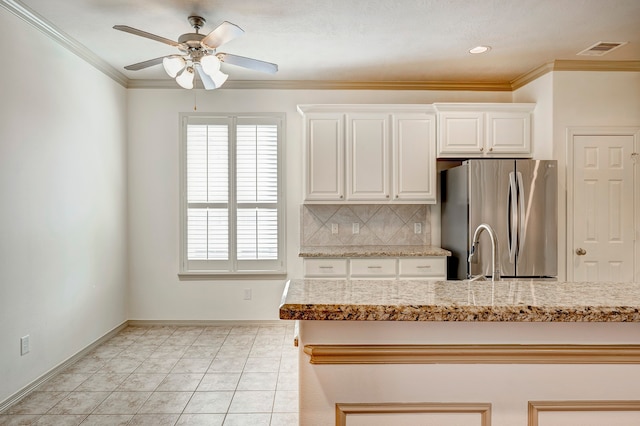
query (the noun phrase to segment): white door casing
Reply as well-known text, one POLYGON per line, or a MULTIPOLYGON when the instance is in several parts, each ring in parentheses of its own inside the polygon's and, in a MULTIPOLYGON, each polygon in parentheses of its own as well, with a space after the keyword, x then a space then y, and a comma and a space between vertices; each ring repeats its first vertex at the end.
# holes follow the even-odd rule
POLYGON ((637 128, 608 129, 604 128, 570 129, 568 141, 567 198, 567 269, 569 281, 627 282, 637 281, 640 264, 638 260, 638 230, 640 225, 638 199, 638 151, 640 133, 637 128))

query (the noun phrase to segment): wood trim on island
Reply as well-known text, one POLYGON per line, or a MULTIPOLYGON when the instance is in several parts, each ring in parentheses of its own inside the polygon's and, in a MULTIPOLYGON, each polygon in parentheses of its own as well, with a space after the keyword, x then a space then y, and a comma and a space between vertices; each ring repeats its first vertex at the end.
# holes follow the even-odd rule
POLYGON ((445 414, 474 413, 479 414, 481 422, 480 426, 489 426, 491 423, 491 403, 336 403, 336 426, 347 426, 347 415, 361 415, 365 414, 374 415, 405 414, 445 414))
POLYGON ((601 411, 605 412, 622 411, 628 412, 631 411, 640 411, 640 401, 628 400, 630 401, 608 400, 580 400, 576 401, 529 401, 528 406, 528 426, 539 426, 539 412, 588 412, 601 411))
POLYGON ((304 352, 310 356, 309 364, 640 364, 640 345, 631 344, 617 345, 539 344, 479 344, 443 345, 421 345, 304 345, 304 352))

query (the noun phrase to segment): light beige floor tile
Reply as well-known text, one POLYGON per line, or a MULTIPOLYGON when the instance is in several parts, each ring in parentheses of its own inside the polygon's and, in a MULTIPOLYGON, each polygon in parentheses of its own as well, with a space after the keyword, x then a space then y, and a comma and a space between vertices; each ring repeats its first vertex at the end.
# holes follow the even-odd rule
POLYGON ((136 414, 133 418, 128 424, 128 426, 174 426, 178 419, 180 415, 178 414, 136 414))
POLYGON ((216 373, 206 373, 198 386, 197 391, 213 391, 236 390, 238 383, 240 379, 241 373, 237 372, 233 373, 227 373, 220 372, 216 373))
POLYGON ((220 413, 225 413, 227 412, 234 393, 227 391, 223 391, 219 392, 197 392, 194 394, 184 410, 185 413, 207 413, 211 414, 220 413))
POLYGON ((212 359, 206 358, 183 358, 178 361, 171 371, 171 373, 205 373, 208 369, 212 362, 212 359))
POLYGON ((92 373, 83 373, 79 374, 75 373, 62 373, 57 375, 42 385, 37 389, 40 391, 72 391, 78 387, 79 385, 90 377, 91 377, 92 373))
POLYGON ((276 389, 279 390, 297 391, 298 387, 298 383, 299 379, 297 371, 291 372, 281 371, 278 375, 277 385, 276 389))
POLYGON ((155 391, 195 391, 200 383, 205 373, 197 373, 175 374, 171 373, 166 376, 159 385, 155 391))
POLYGON ((272 357, 263 357, 259 358, 253 357, 249 357, 246 363, 243 372, 278 372, 280 368, 280 358, 272 357))
POLYGON ((238 385, 237 390, 275 390, 278 377, 278 373, 269 372, 265 373, 261 372, 243 372, 238 385))
POLYGON ((109 392, 88 392, 72 392, 49 410, 48 414, 89 414, 109 396, 109 392))
POLYGON ((137 338, 137 343, 140 343, 148 345, 160 345, 164 343, 167 339, 170 336, 166 335, 144 335, 137 338))
POLYGON ((182 414, 179 418, 175 426, 222 426, 226 414, 182 414))
POLYGON ((142 360, 130 357, 117 357, 106 361, 105 365, 98 371, 101 373, 120 373, 122 374, 131 373, 142 364, 142 360))
POLYGON ((132 373, 118 386, 117 391, 154 391, 167 375, 165 374, 132 373))
POLYGON ((191 345, 200 336, 198 335, 183 334, 177 335, 175 334, 168 337, 164 344, 165 345, 191 345))
MULTIPOLYGON (((192 392, 154 392, 147 400, 140 409, 138 413, 145 414, 163 414, 174 413, 178 414, 182 413, 193 394, 192 392)), ((177 421, 177 416, 174 422, 177 421)))
POLYGON ((216 354, 216 358, 248 358, 251 348, 249 347, 227 346, 223 345, 216 354))
POLYGON ((271 417, 271 421, 270 426, 299 426, 299 417, 298 413, 273 413, 271 417))
POLYGON ((93 414, 136 414, 140 408, 148 398, 152 392, 113 392, 97 407, 93 414))
POLYGON ((98 415, 92 414, 85 419, 81 425, 84 426, 123 426, 128 425, 129 421, 133 418, 133 415, 98 415))
POLYGON ((115 357, 121 353, 125 348, 118 346, 109 346, 104 344, 99 346, 92 351, 86 356, 98 359, 107 360, 115 357))
POLYGON ((208 373, 217 372, 242 372, 246 362, 246 358, 220 358, 216 356, 212 363, 207 371, 208 373))
POLYGON ((264 325, 260 326, 257 334, 260 335, 278 335, 283 336, 286 334, 287 330, 287 326, 285 325, 264 325))
POLYGON ((70 393, 64 391, 44 392, 35 391, 28 395, 16 404, 10 407, 6 412, 8 414, 44 414, 69 394, 70 393))
POLYGON ((248 355, 250 357, 270 357, 279 356, 281 353, 281 345, 259 345, 261 346, 254 345, 248 355))
POLYGON ((14 426, 31 425, 41 416, 38 414, 17 414, 13 415, 7 414, 0 414, 0 425, 5 426, 14 426))
POLYGON ((94 373, 98 371, 103 368, 106 362, 105 360, 91 357, 90 356, 86 356, 81 359, 66 369, 64 373, 74 373, 78 374, 87 373, 94 373))
POLYGON ((194 346, 202 346, 221 345, 225 342, 226 335, 208 334, 204 333, 198 337, 192 344, 194 346))
POLYGON ((251 414, 229 414, 227 415, 223 424, 225 426, 270 426, 270 413, 253 413, 251 414))
POLYGON ((202 334, 217 335, 225 335, 229 334, 232 328, 231 326, 208 326, 204 329, 202 334))
POLYGON ((128 374, 108 373, 95 373, 76 388, 76 391, 114 391, 128 376, 128 374))
POLYGON ((158 346, 152 345, 141 345, 137 344, 128 347, 124 350, 123 350, 119 356, 124 356, 143 360, 147 358, 157 350, 158 346))
POLYGON ((212 359, 215 357, 221 346, 220 344, 212 345, 190 346, 185 352, 181 358, 208 358, 212 359))
POLYGON ((233 334, 227 336, 224 342, 224 346, 230 345, 237 346, 248 346, 252 345, 255 339, 255 335, 233 334))
POLYGON ((298 391, 276 391, 274 404, 273 408, 273 412, 285 412, 294 413, 298 412, 298 391))
POLYGON ((161 359, 169 358, 173 358, 178 359, 182 357, 187 349, 188 349, 188 345, 170 345, 164 344, 159 346, 149 357, 150 359, 163 358, 161 359))
POLYGON ((124 334, 119 334, 109 339, 108 343, 115 345, 126 346, 128 346, 136 342, 135 336, 128 335, 124 334))
MULTIPOLYGON (((43 415, 32 425, 37 426, 75 426, 80 425, 87 416, 86 414, 82 414, 78 415, 43 415)), ((0 420, 0 426, 2 423, 0 420)))
POLYGON ((173 359, 171 358, 156 358, 152 359, 150 358, 143 361, 140 365, 134 372, 137 373, 169 373, 178 361, 178 358, 173 359))
POLYGON ((230 334, 241 334, 252 335, 256 335, 259 329, 259 326, 255 325, 249 325, 245 326, 233 326, 229 333, 230 334))
POLYGON ((298 362, 299 362, 297 358, 291 358, 283 357, 281 358, 280 367, 280 371, 286 371, 290 372, 297 371, 298 369, 298 362))
POLYGON ((229 413, 260 413, 271 412, 273 407, 275 391, 236 391, 233 398, 231 405, 229 408, 229 413))

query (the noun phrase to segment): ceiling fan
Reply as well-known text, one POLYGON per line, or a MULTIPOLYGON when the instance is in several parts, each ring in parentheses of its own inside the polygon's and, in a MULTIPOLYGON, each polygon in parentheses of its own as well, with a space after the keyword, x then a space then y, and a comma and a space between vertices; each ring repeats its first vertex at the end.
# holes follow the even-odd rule
POLYGON ((244 30, 232 23, 225 21, 207 35, 200 34, 199 31, 207 20, 199 16, 189 16, 188 20, 196 33, 184 33, 175 41, 124 25, 114 25, 114 29, 164 43, 177 48, 181 53, 156 58, 126 66, 125 69, 134 71, 157 65, 162 63, 167 74, 176 80, 179 85, 187 90, 193 88, 195 74, 197 73, 205 89, 209 90, 219 88, 229 77, 219 69, 222 62, 254 70, 273 74, 277 72, 278 68, 276 64, 236 55, 216 51, 219 47, 243 34, 244 30))

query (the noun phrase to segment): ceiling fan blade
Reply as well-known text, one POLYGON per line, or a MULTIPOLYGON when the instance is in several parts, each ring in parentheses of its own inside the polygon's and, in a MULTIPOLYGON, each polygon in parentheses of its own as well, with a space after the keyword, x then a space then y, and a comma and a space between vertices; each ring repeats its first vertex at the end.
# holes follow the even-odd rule
POLYGON ((204 71, 199 63, 195 63, 194 66, 202 82, 205 89, 208 90, 216 89, 216 85, 212 78, 207 74, 204 71))
POLYGON ((124 25, 115 25, 113 28, 121 31, 136 35, 167 44, 175 47, 179 47, 180 45, 178 42, 150 33, 134 28, 124 25))
POLYGON ((225 53, 217 53, 216 55, 220 60, 222 62, 230 64, 239 66, 250 69, 267 73, 274 74, 278 71, 278 65, 271 63, 259 60, 236 55, 225 53))
MULTIPOLYGON (((164 57, 160 57, 141 62, 129 65, 124 67, 126 70, 135 71, 143 69, 149 67, 157 65, 162 63, 165 57, 163 56, 164 57)), ((170 55, 168 56, 172 56, 174 55, 170 55)))
POLYGON ((245 32, 238 26, 227 21, 225 21, 217 27, 201 40, 202 44, 211 49, 215 49, 224 44, 236 38, 245 32))

